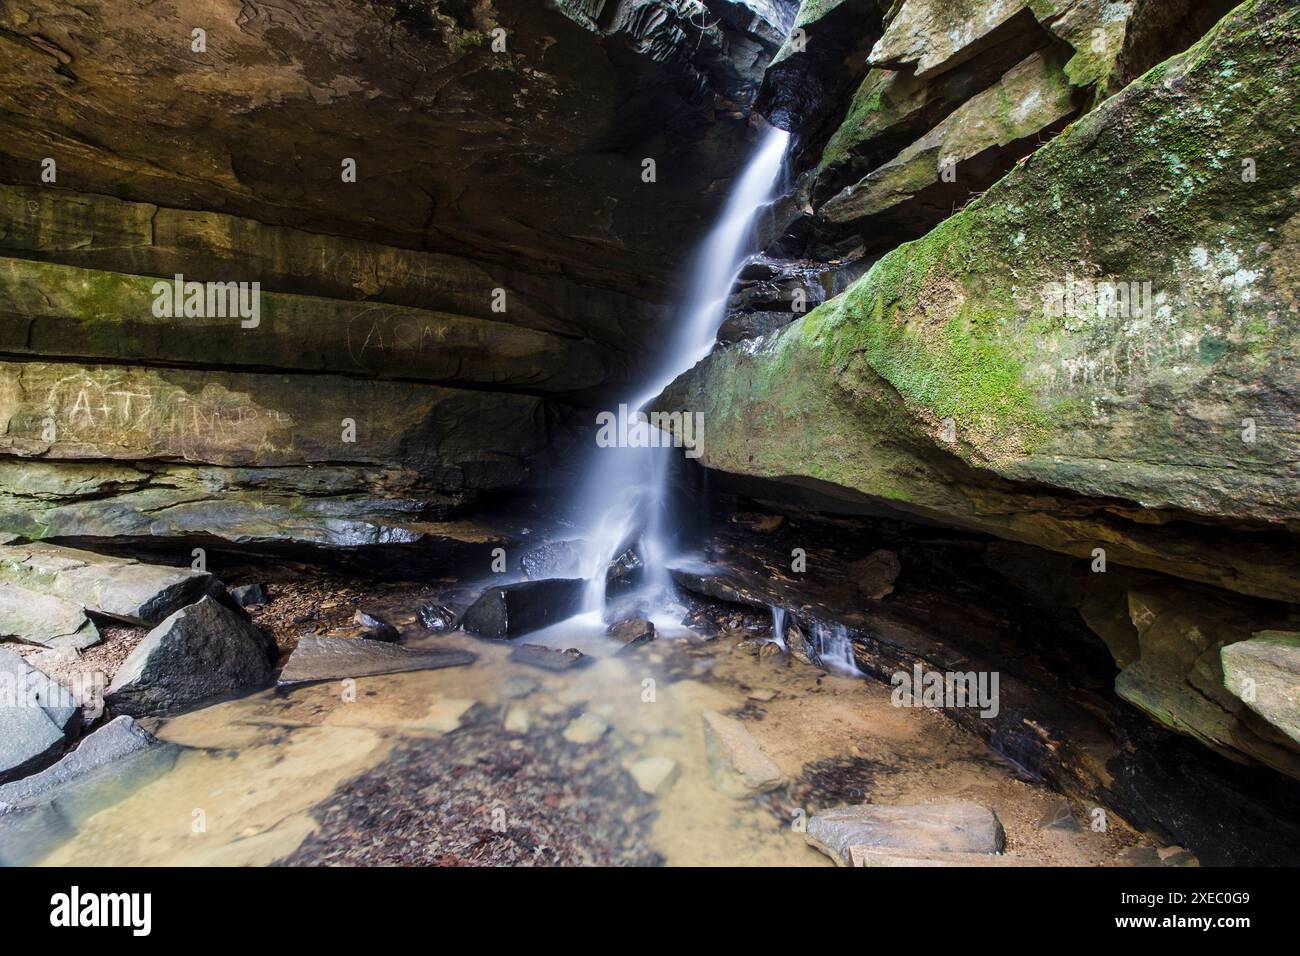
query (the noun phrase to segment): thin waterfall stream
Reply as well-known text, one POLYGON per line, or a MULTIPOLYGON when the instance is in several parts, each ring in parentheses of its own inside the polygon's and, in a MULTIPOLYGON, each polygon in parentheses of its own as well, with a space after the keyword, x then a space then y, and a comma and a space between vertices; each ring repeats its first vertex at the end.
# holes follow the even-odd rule
POLYGON ((708 355, 726 313, 728 297, 754 247, 754 225, 762 209, 770 203, 781 173, 790 133, 771 126, 763 134, 715 224, 696 255, 680 311, 680 320, 673 332, 662 365, 649 376, 646 385, 616 412, 619 440, 596 450, 582 484, 575 511, 586 540, 582 572, 589 582, 584 611, 602 613, 607 601, 606 570, 631 549, 628 560, 640 563, 638 593, 661 591, 667 583, 665 566, 672 530, 672 516, 666 513, 670 457, 674 452, 672 439, 650 422, 642 411, 672 380, 708 355))

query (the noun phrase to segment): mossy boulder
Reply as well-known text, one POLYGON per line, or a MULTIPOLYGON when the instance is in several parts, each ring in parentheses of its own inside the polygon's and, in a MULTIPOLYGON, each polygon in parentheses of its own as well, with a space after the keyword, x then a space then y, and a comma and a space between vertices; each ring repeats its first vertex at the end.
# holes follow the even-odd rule
POLYGON ((1300 157, 1300 12, 1289 4, 1261 0, 1244 4, 1189 51, 1161 65, 1072 125, 956 216, 886 256, 845 292, 754 347, 720 350, 669 387, 661 407, 705 412, 704 464, 718 469, 819 485, 845 497, 874 500, 1084 557, 1101 547, 1117 563, 1160 570, 1249 594, 1288 600, 1300 599, 1300 564, 1293 534, 1300 524, 1296 373, 1300 199, 1294 188, 1300 157))
POLYGON ((922 79, 953 68, 997 41, 1000 30, 1018 15, 1027 14, 1024 0, 905 0, 892 15, 882 36, 871 51, 870 61, 873 66, 909 70, 922 79))
POLYGON ((906 147, 895 157, 823 204, 819 213, 833 222, 846 222, 881 214, 911 200, 920 192, 950 179, 953 183, 966 175, 962 165, 990 150, 998 149, 1057 126, 1076 112, 1072 91, 1056 57, 1034 53, 1007 71, 996 83, 966 101, 917 141, 906 147))

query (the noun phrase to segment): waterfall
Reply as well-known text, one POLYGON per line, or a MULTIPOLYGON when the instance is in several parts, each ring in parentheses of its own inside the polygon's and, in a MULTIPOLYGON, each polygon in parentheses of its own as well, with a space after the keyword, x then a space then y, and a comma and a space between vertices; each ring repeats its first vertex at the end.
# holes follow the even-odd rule
POLYGON ((639 588, 666 585, 666 500, 672 439, 635 414, 660 394, 665 387, 709 353, 725 315, 728 296, 752 250, 752 229, 758 213, 769 203, 782 166, 789 133, 770 127, 763 135, 725 205, 719 219, 695 257, 678 324, 672 332, 664 360, 641 391, 615 413, 603 413, 619 420, 618 441, 613 447, 599 447, 581 485, 577 506, 578 524, 586 529, 583 573, 589 580, 586 610, 602 611, 606 597, 605 572, 610 563, 635 545, 640 551, 639 588))
POLYGON ((862 676, 862 671, 858 668, 853 652, 853 645, 846 627, 842 624, 827 625, 814 622, 811 633, 813 649, 818 661, 822 666, 840 673, 855 676, 862 676))
POLYGON ((773 641, 779 645, 783 651, 787 650, 785 638, 786 629, 785 625, 786 619, 786 612, 784 608, 778 606, 772 605, 770 609, 772 617, 772 629, 773 641))

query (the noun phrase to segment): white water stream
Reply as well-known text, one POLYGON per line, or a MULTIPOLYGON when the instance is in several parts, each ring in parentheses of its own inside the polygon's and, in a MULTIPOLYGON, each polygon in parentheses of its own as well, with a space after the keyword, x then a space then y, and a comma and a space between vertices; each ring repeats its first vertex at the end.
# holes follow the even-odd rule
MULTIPOLYGON (((586 607, 588 612, 603 610, 605 602, 605 568, 631 544, 638 541, 646 566, 644 588, 658 588, 666 584, 665 562, 667 555, 670 516, 666 514, 669 456, 683 453, 650 424, 637 418, 623 430, 627 440, 615 446, 598 448, 583 482, 577 507, 586 542, 582 573, 589 579, 586 607)), ((658 396, 669 383, 709 354, 725 316, 728 297, 753 249, 754 224, 759 212, 769 204, 783 164, 789 133, 770 127, 763 135, 716 223, 697 255, 681 309, 681 321, 673 331, 665 360, 627 407, 633 415, 658 396)))

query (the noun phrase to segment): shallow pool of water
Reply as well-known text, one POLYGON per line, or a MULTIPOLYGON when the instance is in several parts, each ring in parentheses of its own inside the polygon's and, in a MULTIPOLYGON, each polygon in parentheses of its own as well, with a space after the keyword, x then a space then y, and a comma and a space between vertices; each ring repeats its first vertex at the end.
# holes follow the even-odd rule
POLYGON ((460 633, 411 639, 409 646, 461 646, 480 655, 473 665, 268 691, 162 721, 156 735, 186 748, 168 773, 97 813, 44 860, 51 864, 113 865, 322 863, 389 864, 528 863, 538 864, 829 865, 829 859, 805 843, 799 821, 820 809, 849 802, 916 803, 961 798, 992 805, 1008 830, 1009 856, 1028 863, 1102 863, 1133 836, 1119 832, 1063 834, 1039 828, 1039 820, 1059 798, 934 712, 893 707, 887 686, 764 650, 767 635, 739 630, 710 640, 660 615, 657 641, 626 650, 608 638, 595 615, 570 620, 519 640, 556 647, 577 647, 592 658, 588 666, 554 673, 510 660, 511 644, 480 641, 460 633), (701 722, 706 709, 739 717, 786 777, 775 792, 738 799, 718 793, 711 784, 701 722), (654 756, 673 762, 676 776, 657 794, 642 791, 629 769, 654 756))

